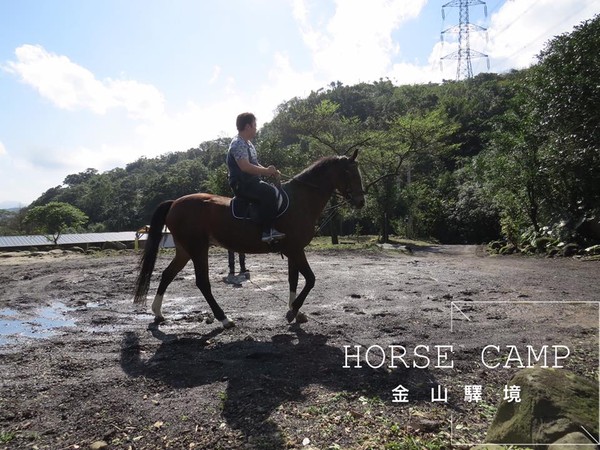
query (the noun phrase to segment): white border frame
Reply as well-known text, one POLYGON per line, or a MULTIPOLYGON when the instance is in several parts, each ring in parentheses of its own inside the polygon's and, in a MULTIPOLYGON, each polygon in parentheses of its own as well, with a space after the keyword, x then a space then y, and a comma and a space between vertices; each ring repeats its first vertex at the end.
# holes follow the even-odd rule
MULTIPOLYGON (((470 322, 471 320, 457 305, 457 303, 473 305, 477 303, 486 304, 560 304, 564 305, 569 304, 594 304, 598 306, 598 374, 600 378, 600 301, 546 301, 542 300, 538 301, 524 301, 496 300, 484 301, 454 300, 450 302, 450 332, 454 334, 453 319, 454 321, 453 310, 455 309, 470 322)), ((543 443, 539 444, 527 443, 473 443, 453 442, 453 414, 451 410, 450 419, 450 446, 483 446, 487 444, 491 445, 536 447, 537 446, 548 446, 552 443, 543 443)), ((587 430, 583 427, 581 427, 587 436, 595 442, 595 445, 600 445, 600 437, 596 438, 587 430)), ((576 447, 591 444, 560 444, 563 445, 576 447)), ((600 412, 600 391, 599 389, 598 406, 600 412)), ((600 416, 599 419, 598 429, 600 430, 600 416)))

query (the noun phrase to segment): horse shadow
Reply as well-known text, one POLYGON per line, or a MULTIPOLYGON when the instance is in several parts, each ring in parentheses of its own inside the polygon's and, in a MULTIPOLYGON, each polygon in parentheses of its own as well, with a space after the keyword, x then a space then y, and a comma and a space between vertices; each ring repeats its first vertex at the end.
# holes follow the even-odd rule
POLYGON ((139 339, 135 332, 125 332, 121 346, 121 366, 125 373, 132 377, 144 377, 159 381, 175 389, 191 388, 227 381, 226 393, 221 395, 222 417, 230 427, 243 433, 248 440, 267 440, 275 448, 284 448, 286 440, 278 426, 270 417, 279 406, 292 402, 301 402, 306 399, 305 390, 311 386, 319 385, 330 391, 356 397, 362 396, 388 403, 392 401, 392 390, 400 384, 411 391, 411 401, 427 401, 430 395, 430 388, 437 384, 430 370, 397 369, 392 371, 372 368, 362 362, 363 368, 344 368, 345 356, 343 346, 336 347, 328 344, 328 337, 322 334, 308 333, 296 325, 291 325, 288 334, 275 335, 267 342, 242 339, 234 342, 220 344, 210 342, 224 330, 216 330, 203 336, 185 337, 164 333, 155 325, 150 325, 149 330, 161 343, 155 354, 146 360, 142 359, 139 339))

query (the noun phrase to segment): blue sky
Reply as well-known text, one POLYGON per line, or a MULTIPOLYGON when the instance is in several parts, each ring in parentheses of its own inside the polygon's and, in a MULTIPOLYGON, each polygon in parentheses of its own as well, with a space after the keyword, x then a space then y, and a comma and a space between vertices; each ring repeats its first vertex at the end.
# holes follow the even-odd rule
MULTIPOLYGON (((441 6, 450 0, 217 0, 0 0, 0 207, 25 206, 50 188, 61 184, 66 176, 93 167, 101 172, 126 165, 142 156, 150 157, 196 147, 203 141, 235 135, 235 117, 242 111, 255 111, 260 125, 271 120, 276 106, 294 97, 303 97, 335 80, 348 85, 388 78, 397 84, 436 82, 456 77, 456 61, 446 60, 440 68, 440 57, 456 49, 455 36, 448 34, 442 45, 439 33, 458 22, 458 8, 446 8, 446 18, 442 21, 441 6)), ((483 33, 471 34, 471 47, 489 55, 490 71, 499 73, 531 65, 546 41, 600 12, 600 0, 488 0, 486 18, 482 4, 470 7, 470 21, 488 29, 487 41, 483 33)), ((473 72, 487 71, 485 59, 473 60, 473 72)))

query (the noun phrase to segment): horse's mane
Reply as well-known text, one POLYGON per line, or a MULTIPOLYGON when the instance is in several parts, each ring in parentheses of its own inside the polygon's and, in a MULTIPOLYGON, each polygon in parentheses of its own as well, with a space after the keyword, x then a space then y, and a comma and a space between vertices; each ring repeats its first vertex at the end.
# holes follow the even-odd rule
POLYGON ((311 178, 320 176, 323 172, 327 171, 329 167, 344 158, 346 158, 342 156, 329 156, 321 158, 315 162, 298 174, 293 177, 292 180, 297 180, 303 182, 310 180, 311 178))

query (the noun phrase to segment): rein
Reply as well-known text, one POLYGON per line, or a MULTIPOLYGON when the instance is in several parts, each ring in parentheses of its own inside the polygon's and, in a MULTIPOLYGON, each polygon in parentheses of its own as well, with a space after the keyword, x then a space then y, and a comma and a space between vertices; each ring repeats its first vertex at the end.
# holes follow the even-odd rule
POLYGON ((296 178, 296 176, 291 176, 287 174, 282 173, 281 175, 287 179, 286 181, 295 181, 299 183, 317 190, 321 189, 320 188, 319 186, 300 179, 296 178))
MULTIPOLYGON (((306 186, 318 190, 322 189, 318 185, 299 179, 294 176, 291 176, 287 174, 282 173, 280 174, 288 180, 285 181, 295 181, 306 186)), ((347 193, 341 193, 336 189, 334 189, 333 194, 344 202, 348 203, 352 194, 349 189, 347 193)), ((360 193, 365 194, 365 191, 361 191, 360 193)), ((338 205, 341 206, 343 205, 338 205)))
POLYGON ((322 222, 320 226, 316 228, 315 233, 316 234, 318 234, 333 218, 337 212, 338 209, 342 206, 343 206, 343 203, 330 207, 331 211, 325 218, 322 222))
MULTIPOLYGON (((343 192, 340 192, 334 187, 332 194, 336 196, 341 201, 335 205, 331 206, 321 213, 320 215, 327 214, 322 221, 320 226, 316 228, 315 233, 319 233, 333 218, 339 209, 346 204, 352 205, 353 196, 359 194, 364 194, 365 192, 361 189, 359 193, 353 192, 351 184, 347 182, 343 192)), ((318 184, 298 178, 298 175, 293 176, 283 173, 280 175, 285 178, 286 182, 290 183, 294 181, 315 190, 320 191, 322 188, 318 184)), ((351 175, 350 170, 346 167, 345 172, 346 178, 349 179, 351 175)))
MULTIPOLYGON (((315 229, 315 234, 318 234, 333 218, 339 209, 343 206, 347 204, 351 204, 350 201, 352 193, 349 187, 348 191, 344 193, 340 193, 337 189, 334 189, 333 194, 342 202, 332 206, 331 206, 325 210, 327 214, 320 225, 315 229)), ((287 174, 282 173, 281 175, 288 181, 294 181, 313 189, 319 190, 322 188, 315 184, 296 178, 296 176, 291 176, 287 174)), ((364 191, 361 192, 364 194, 364 191)))

